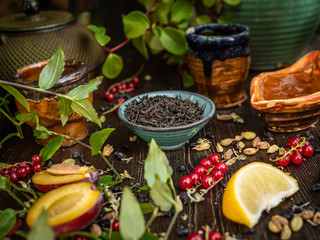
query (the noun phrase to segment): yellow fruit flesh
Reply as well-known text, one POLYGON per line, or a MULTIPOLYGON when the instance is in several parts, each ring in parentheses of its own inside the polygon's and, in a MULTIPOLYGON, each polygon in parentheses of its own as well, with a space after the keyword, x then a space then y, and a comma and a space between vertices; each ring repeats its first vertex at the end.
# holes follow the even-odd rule
POLYGON ((97 201, 100 194, 100 190, 93 190, 92 188, 94 185, 88 182, 81 182, 77 183, 69 184, 53 190, 45 194, 35 202, 29 211, 26 220, 27 224, 31 227, 35 222, 41 212, 43 208, 48 211, 49 217, 49 224, 52 226, 58 225, 72 220, 80 216, 92 208, 97 201))
POLYGON ((33 183, 36 184, 43 185, 58 184, 62 184, 66 183, 79 181, 85 178, 90 176, 89 173, 85 174, 61 175, 53 175, 48 172, 45 170, 43 171, 37 172, 32 178, 33 183))
POLYGON ((287 175, 280 170, 268 164, 262 163, 253 163, 245 166, 232 176, 227 185, 223 198, 222 206, 223 214, 228 218, 233 221, 244 224, 251 228, 257 223, 264 209, 269 209, 279 204, 283 198, 291 195, 299 189, 298 185, 295 179, 287 175))

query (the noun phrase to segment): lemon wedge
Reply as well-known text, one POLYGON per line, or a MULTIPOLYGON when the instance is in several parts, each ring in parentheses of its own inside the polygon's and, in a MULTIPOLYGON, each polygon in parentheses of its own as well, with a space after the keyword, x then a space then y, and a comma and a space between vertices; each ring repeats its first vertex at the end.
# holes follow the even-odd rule
POLYGON ((238 170, 230 179, 227 185, 223 196, 222 205, 222 212, 227 218, 233 221, 244 224, 250 228, 251 228, 258 222, 263 210, 277 206, 281 202, 283 198, 288 197, 292 195, 300 189, 296 180, 279 169, 269 164, 259 162, 255 162, 247 165, 238 170))

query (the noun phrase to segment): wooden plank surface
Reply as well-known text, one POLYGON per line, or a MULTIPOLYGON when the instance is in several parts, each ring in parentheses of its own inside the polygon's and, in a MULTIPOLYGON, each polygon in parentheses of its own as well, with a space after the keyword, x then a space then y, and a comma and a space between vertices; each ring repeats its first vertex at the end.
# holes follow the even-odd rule
MULTIPOLYGON (((177 232, 186 228, 190 231, 198 231, 205 225, 215 225, 217 230, 223 233, 227 232, 240 234, 245 239, 280 239, 280 235, 271 233, 267 229, 267 223, 272 215, 288 210, 297 199, 301 197, 312 206, 320 206, 320 192, 310 192, 312 185, 320 182, 320 156, 319 152, 299 165, 291 164, 284 169, 299 181, 300 190, 294 195, 280 204, 269 212, 264 212, 253 233, 247 233, 248 228, 230 221, 222 215, 221 204, 223 193, 223 188, 220 183, 206 195, 203 202, 185 205, 181 215, 188 215, 186 221, 179 217, 169 239, 185 239, 185 237, 178 237, 177 232)), ((173 182, 179 194, 181 191, 178 186, 178 180, 192 171, 195 166, 199 165, 201 159, 214 152, 214 147, 216 143, 227 137, 233 137, 246 130, 255 131, 260 138, 264 138, 264 133, 267 131, 262 117, 250 106, 249 99, 240 106, 225 110, 216 110, 218 114, 235 112, 245 120, 244 124, 217 121, 216 114, 211 121, 189 142, 194 142, 199 138, 205 137, 207 133, 212 133, 214 137, 211 149, 199 152, 192 149, 187 145, 177 150, 165 152, 173 169, 173 182), (178 172, 178 165, 186 165, 186 172, 178 172)), ((127 157, 135 157, 127 164, 120 161, 113 155, 108 158, 119 172, 126 170, 134 177, 134 181, 125 180, 122 185, 129 185, 133 182, 137 182, 144 186, 145 182, 143 175, 143 165, 137 163, 146 158, 148 151, 148 145, 140 139, 135 142, 130 142, 128 138, 134 134, 122 124, 114 113, 107 116, 107 120, 102 126, 110 125, 116 129, 110 136, 106 143, 113 145, 116 151, 126 152, 127 157)), ((160 56, 152 56, 146 65, 140 77, 141 82, 134 94, 167 89, 181 89, 181 80, 175 67, 164 65, 160 56), (153 79, 149 81, 143 80, 145 75, 150 75, 153 79)), ((0 152, 0 161, 10 163, 25 161, 30 161, 32 155, 38 153, 41 148, 33 141, 32 132, 29 127, 24 126, 25 138, 21 140, 16 138, 6 142, 0 152)), ((91 156, 89 151, 78 145, 61 149, 53 156, 56 163, 72 156, 73 152, 79 151, 85 155, 86 160, 91 161, 96 168, 107 169, 106 164, 97 156, 91 156)), ((124 73, 117 80, 132 75, 144 61, 129 45, 121 51, 126 57, 124 73)), ((257 161, 262 162, 269 162, 270 155, 267 155, 265 151, 259 151, 256 155, 249 157, 244 161, 238 161, 230 167, 226 175, 227 180, 241 167, 251 162, 257 161)), ((292 239, 304 239, 313 240, 320 239, 320 227, 313 227, 306 222, 301 231, 293 234, 292 239)), ((274 139, 268 140, 271 144, 275 144, 286 147, 289 139, 297 133, 273 133, 274 139)), ((157 233, 166 231, 171 217, 158 217, 151 227, 151 231, 157 233)), ((112 82, 106 79, 94 96, 94 105, 96 109, 107 103, 102 97, 102 93, 112 82)), ((309 131, 315 138, 311 140, 312 146, 320 146, 320 123, 314 127, 298 133, 304 135, 309 131)), ((1 191, 0 198, 1 209, 17 206, 14 201, 1 191)), ((7 133, 15 130, 2 116, 1 121, 1 138, 7 133)), ((251 72, 246 85, 247 94, 251 78, 258 72, 251 72)), ((96 129, 95 124, 89 123, 90 133, 96 129)), ((84 142, 89 142, 87 137, 84 142)))

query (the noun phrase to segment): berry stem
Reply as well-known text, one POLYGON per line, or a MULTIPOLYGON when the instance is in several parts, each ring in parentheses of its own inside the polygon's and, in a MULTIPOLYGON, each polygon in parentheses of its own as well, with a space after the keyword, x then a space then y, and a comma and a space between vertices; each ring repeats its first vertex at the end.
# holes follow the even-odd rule
POLYGON ((11 191, 11 189, 7 188, 5 189, 4 189, 7 193, 19 203, 24 209, 28 209, 28 208, 22 200, 11 191))
POLYGON ((166 240, 170 237, 169 236, 174 224, 175 224, 177 218, 179 213, 177 210, 177 208, 175 212, 175 213, 172 219, 171 220, 168 228, 165 235, 164 240, 166 240))
POLYGON ((153 210, 152 215, 149 219, 145 227, 145 232, 147 231, 149 227, 156 217, 159 209, 158 207, 157 207, 153 210))
POLYGON ((306 139, 305 137, 301 137, 300 139, 301 139, 300 143, 295 146, 296 147, 290 147, 292 148, 288 151, 285 151, 285 154, 284 152, 283 156, 275 158, 276 159, 270 159, 270 161, 275 162, 276 162, 283 159, 288 155, 291 155, 292 152, 296 150, 300 147, 305 143, 306 139))
MULTIPOLYGON (((34 197, 32 198, 36 200, 38 197, 35 192, 34 192, 31 190, 24 188, 19 187, 15 184, 10 181, 6 181, 6 183, 13 187, 14 189, 23 193, 28 193, 32 195, 34 197)), ((31 197, 26 194, 23 194, 24 196, 30 200, 32 199, 31 197)))

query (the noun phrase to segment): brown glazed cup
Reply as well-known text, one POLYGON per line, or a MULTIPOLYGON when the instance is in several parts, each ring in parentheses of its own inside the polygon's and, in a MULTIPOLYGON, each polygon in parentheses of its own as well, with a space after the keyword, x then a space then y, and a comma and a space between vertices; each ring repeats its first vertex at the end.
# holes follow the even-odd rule
POLYGON ((188 51, 187 55, 188 61, 188 66, 191 75, 196 84, 197 92, 208 97, 215 103, 217 108, 227 108, 235 106, 245 101, 247 98, 244 87, 245 81, 247 77, 250 65, 249 46, 248 47, 249 37, 249 27, 239 24, 232 24, 212 23, 195 26, 188 29, 186 33, 186 39, 188 43, 188 51))
MULTIPOLYGON (((30 90, 22 89, 21 92, 26 98, 30 106, 30 112, 35 111, 39 117, 39 124, 47 128, 48 130, 67 135, 78 140, 82 140, 88 135, 87 119, 80 115, 74 112, 70 115, 66 124, 62 126, 61 120, 58 114, 58 102, 56 96, 30 90)), ((87 84, 89 81, 88 76, 87 67, 84 63, 77 60, 66 60, 65 65, 65 69, 59 81, 51 88, 49 90, 53 92, 64 94, 68 94, 68 92, 80 85, 87 84)), ((48 60, 47 60, 20 68, 14 77, 14 82, 32 87, 38 87, 38 81, 40 73, 44 67, 48 64, 48 60)), ((54 138, 54 135, 47 139, 35 139, 38 144, 44 146, 47 144, 50 139, 54 138)), ((15 101, 19 113, 25 113, 28 111, 17 101, 15 101)), ((64 139, 61 146, 70 146, 76 143, 72 140, 64 139)), ((28 121, 27 124, 35 129, 35 125, 33 121, 28 121)), ((93 98, 93 94, 91 93, 88 99, 92 104, 93 98)))

